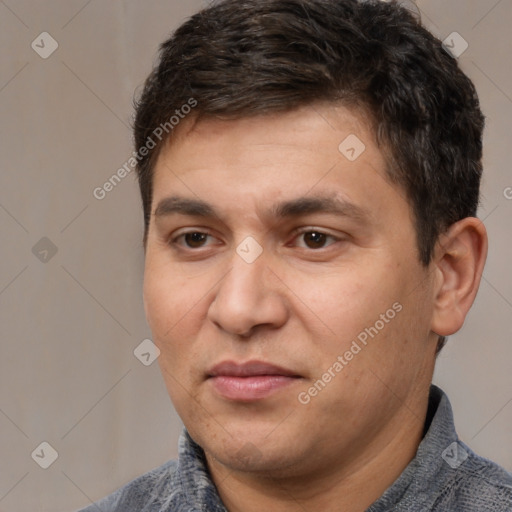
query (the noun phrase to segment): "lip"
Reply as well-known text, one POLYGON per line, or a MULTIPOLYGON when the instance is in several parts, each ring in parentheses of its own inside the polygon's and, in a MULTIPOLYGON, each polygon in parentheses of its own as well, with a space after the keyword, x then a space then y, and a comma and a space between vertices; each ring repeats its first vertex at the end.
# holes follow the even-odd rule
POLYGON ((272 364, 260 361, 251 361, 243 363, 237 363, 233 361, 224 361, 214 366, 208 373, 208 378, 217 394, 228 400, 250 402, 261 400, 272 395, 303 378, 291 370, 272 364))
POLYGON ((290 377, 300 377, 297 373, 285 368, 269 363, 254 360, 242 363, 238 363, 233 361, 224 361, 212 367, 208 373, 208 377, 224 376, 235 377, 246 377, 276 375, 290 377))

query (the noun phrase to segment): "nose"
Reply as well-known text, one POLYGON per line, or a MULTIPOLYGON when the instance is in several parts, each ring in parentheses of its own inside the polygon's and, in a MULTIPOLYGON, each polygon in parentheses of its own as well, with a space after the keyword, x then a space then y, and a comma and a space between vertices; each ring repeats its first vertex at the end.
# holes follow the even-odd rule
POLYGON ((282 284, 276 276, 268 267, 264 253, 253 263, 247 263, 235 251, 232 258, 231 269, 220 283, 214 299, 211 303, 208 312, 208 318, 220 329, 232 335, 243 337, 248 337, 256 331, 263 328, 277 329, 286 323, 289 313, 286 299, 282 289, 282 284))

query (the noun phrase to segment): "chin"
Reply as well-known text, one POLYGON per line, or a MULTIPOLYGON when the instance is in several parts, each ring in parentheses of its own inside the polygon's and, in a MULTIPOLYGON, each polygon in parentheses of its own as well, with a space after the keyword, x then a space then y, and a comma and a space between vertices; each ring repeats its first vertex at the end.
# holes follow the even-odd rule
POLYGON ((233 471, 264 473, 268 476, 275 476, 296 473, 291 469, 296 464, 290 457, 298 458, 296 442, 290 445, 288 437, 280 439, 276 437, 268 436, 269 430, 265 428, 265 433, 249 432, 247 427, 244 432, 231 436, 223 430, 224 435, 212 437, 211 433, 206 433, 204 438, 200 436, 193 436, 197 443, 206 451, 209 456, 227 468, 233 471))

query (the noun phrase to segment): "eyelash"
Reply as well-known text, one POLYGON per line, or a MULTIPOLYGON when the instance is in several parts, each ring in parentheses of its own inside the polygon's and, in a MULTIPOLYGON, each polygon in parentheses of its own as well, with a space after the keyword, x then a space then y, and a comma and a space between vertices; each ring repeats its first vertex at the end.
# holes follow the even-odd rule
POLYGON ((313 251, 317 251, 328 248, 332 244, 341 240, 341 238, 333 235, 321 229, 312 227, 308 227, 306 228, 302 228, 294 233, 293 240, 295 240, 300 237, 307 234, 317 234, 322 235, 329 239, 334 241, 329 244, 317 249, 306 247, 300 247, 303 249, 309 249, 313 251))
MULTIPOLYGON (((192 231, 183 232, 176 236, 171 238, 169 242, 172 245, 176 245, 181 246, 178 241, 181 239, 184 239, 187 235, 191 235, 196 234, 205 235, 211 238, 215 238, 212 234, 207 231, 192 230, 192 231)), ((194 248, 188 247, 185 246, 187 251, 188 250, 195 250, 194 248)))
MULTIPOLYGON (((308 234, 313 234, 313 233, 325 236, 328 239, 333 240, 332 242, 322 247, 316 249, 305 247, 301 247, 301 249, 309 249, 314 252, 325 249, 334 243, 343 240, 321 229, 310 227, 306 228, 302 228, 293 234, 293 238, 294 242, 298 237, 308 234)), ((191 231, 183 232, 169 240, 169 245, 178 246, 183 250, 195 252, 211 245, 203 246, 196 248, 180 244, 178 240, 183 239, 188 235, 192 235, 194 234, 205 235, 211 238, 216 238, 209 231, 192 230, 191 231)))

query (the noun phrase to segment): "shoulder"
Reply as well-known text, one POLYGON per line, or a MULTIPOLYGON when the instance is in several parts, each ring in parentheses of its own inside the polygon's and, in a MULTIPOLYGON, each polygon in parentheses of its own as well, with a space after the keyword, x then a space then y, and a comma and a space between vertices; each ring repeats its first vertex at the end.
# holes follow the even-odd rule
POLYGON ((132 511, 143 512, 152 512, 160 509, 157 502, 161 496, 168 496, 179 491, 178 487, 176 483, 177 461, 171 460, 160 466, 137 478, 106 498, 79 511, 80 512, 98 512, 99 509, 103 512, 128 512, 132 511))
POLYGON ((455 510, 469 512, 512 512, 512 475, 495 463, 476 454, 465 444, 458 440, 459 457, 460 465, 451 468, 451 475, 438 498, 433 509, 439 511, 455 510))

